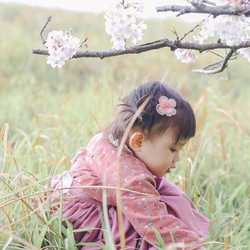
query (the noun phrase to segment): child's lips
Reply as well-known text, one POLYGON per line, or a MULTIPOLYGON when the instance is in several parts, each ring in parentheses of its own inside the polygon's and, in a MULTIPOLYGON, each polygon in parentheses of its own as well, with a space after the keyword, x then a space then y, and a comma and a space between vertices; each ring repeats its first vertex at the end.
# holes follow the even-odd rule
POLYGON ((176 167, 177 166, 172 166, 174 167, 169 167, 171 168, 167 169, 166 173, 170 173, 172 169, 175 169, 176 167))

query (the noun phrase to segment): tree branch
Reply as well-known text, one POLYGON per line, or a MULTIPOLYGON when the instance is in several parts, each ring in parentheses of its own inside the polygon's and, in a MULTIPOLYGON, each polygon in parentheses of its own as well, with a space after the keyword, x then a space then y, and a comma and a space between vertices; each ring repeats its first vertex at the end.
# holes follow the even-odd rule
MULTIPOLYGON (((231 49, 235 51, 238 49, 250 47, 250 40, 242 42, 236 46, 230 46, 224 43, 218 42, 202 44, 199 44, 187 42, 181 42, 179 43, 175 41, 167 39, 163 39, 149 43, 139 45, 126 48, 125 50, 114 50, 92 51, 78 51, 72 58, 80 58, 84 57, 93 58, 98 58, 103 59, 107 57, 111 57, 123 55, 128 54, 137 54, 148 51, 168 47, 172 50, 179 48, 186 49, 190 49, 198 51, 201 53, 205 51, 217 49, 231 49)), ((32 52, 39 55, 49 55, 48 50, 34 49, 32 52)))
POLYGON ((202 3, 195 5, 189 6, 173 5, 169 5, 156 7, 157 12, 169 12, 167 11, 174 12, 180 12, 176 15, 179 16, 185 14, 193 13, 202 14, 211 14, 215 17, 221 15, 241 15, 250 16, 250 7, 249 5, 245 6, 232 7, 227 5, 223 6, 210 6, 202 3))
MULTIPOLYGON (((97 58, 104 59, 104 58, 130 54, 137 54, 166 47, 170 48, 171 51, 178 49, 194 50, 201 53, 205 51, 212 51, 218 49, 230 50, 220 61, 209 65, 202 69, 192 70, 195 72, 209 74, 213 74, 221 72, 227 67, 228 62, 234 54, 236 54, 237 50, 243 48, 250 48, 250 39, 241 42, 237 45, 231 46, 220 40, 213 42, 202 44, 191 42, 186 42, 183 40, 201 24, 201 22, 184 34, 182 38, 179 39, 177 32, 173 32, 178 36, 176 40, 163 39, 135 46, 127 47, 123 50, 117 50, 113 49, 94 51, 77 51, 75 55, 71 58, 97 58)), ((211 0, 188 0, 190 6, 169 5, 157 7, 157 12, 177 12, 177 16, 193 13, 204 14, 208 14, 214 17, 221 15, 232 15, 234 16, 243 15, 250 18, 250 2, 242 3, 242 5, 233 7, 228 5, 218 6, 211 0)), ((39 55, 44 55, 49 56, 48 50, 37 49, 33 49, 32 53, 39 55)), ((52 18, 50 16, 40 33, 43 44, 45 44, 45 41, 43 37, 43 32, 52 18)), ((81 45, 88 39, 86 39, 81 44, 81 45)), ((245 24, 249 26, 249 23, 245 24)))
POLYGON ((226 55, 222 61, 215 64, 211 65, 210 66, 215 66, 211 69, 207 69, 210 67, 208 66, 209 67, 207 67, 203 69, 197 69, 192 71, 195 73, 212 74, 214 74, 222 72, 227 66, 228 61, 229 61, 233 54, 234 54, 235 50, 231 49, 227 55, 226 55))

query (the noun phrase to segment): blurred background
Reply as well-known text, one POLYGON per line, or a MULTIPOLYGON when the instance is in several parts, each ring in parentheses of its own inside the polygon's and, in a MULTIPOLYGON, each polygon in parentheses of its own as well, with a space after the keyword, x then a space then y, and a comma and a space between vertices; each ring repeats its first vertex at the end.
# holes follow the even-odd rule
MULTIPOLYGON (((75 12, 64 9, 48 8, 6 2, 0 2, 0 127, 1 131, 0 144, 0 160, 2 167, 0 195, 1 203, 6 213, 0 213, 0 240, 4 245, 12 234, 34 245, 32 230, 38 221, 31 216, 31 222, 23 223, 23 209, 19 202, 5 205, 17 195, 14 191, 33 183, 31 192, 41 188, 45 184, 49 177, 70 167, 70 161, 79 147, 86 145, 90 138, 112 120, 119 100, 135 86, 150 80, 159 80, 173 85, 189 100, 195 111, 197 119, 197 134, 182 153, 183 156, 178 168, 167 177, 185 191, 195 203, 198 208, 211 219, 211 224, 208 249, 250 249, 249 235, 250 231, 250 211, 249 207, 250 187, 250 153, 250 107, 249 62, 240 56, 230 61, 228 69, 218 75, 205 75, 192 73, 192 69, 202 68, 220 59, 212 53, 202 53, 195 64, 182 64, 168 48, 147 52, 142 54, 121 56, 103 59, 84 58, 67 61, 63 69, 54 69, 46 64, 46 56, 32 55, 32 49, 45 49, 40 38, 40 33, 49 15, 53 18, 44 32, 45 38, 51 30, 72 30, 74 35, 82 40, 88 37, 88 50, 106 50, 112 47, 109 36, 105 32, 105 24, 104 13, 75 12), (13 183, 13 179, 16 183, 11 189, 6 183, 13 183), (11 218, 17 222, 6 219, 6 214, 11 218)), ((148 27, 144 34, 143 43, 163 38, 175 39, 175 35, 171 32, 172 26, 176 29, 180 37, 196 24, 173 17, 166 18, 148 18, 144 20, 148 27)))

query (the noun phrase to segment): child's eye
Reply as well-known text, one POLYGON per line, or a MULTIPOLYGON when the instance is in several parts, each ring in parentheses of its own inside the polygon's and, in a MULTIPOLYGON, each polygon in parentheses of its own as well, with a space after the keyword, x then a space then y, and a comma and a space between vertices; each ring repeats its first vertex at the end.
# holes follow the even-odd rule
POLYGON ((178 151, 174 148, 170 148, 171 152, 174 153, 178 151))

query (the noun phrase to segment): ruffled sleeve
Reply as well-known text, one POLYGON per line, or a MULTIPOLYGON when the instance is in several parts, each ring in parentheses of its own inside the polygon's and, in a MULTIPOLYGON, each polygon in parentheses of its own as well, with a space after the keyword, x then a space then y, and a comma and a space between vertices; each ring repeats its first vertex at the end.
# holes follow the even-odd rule
POLYGON ((181 220, 168 212, 168 209, 165 202, 160 202, 160 195, 156 188, 156 183, 154 177, 149 174, 141 173, 140 174, 124 182, 122 187, 129 190, 122 192, 122 200, 123 212, 138 233, 147 241, 151 244, 157 244, 157 238, 155 233, 153 227, 157 229, 167 245, 173 243, 184 243, 188 245, 184 249, 194 249, 205 240, 199 234, 192 230, 181 220))

